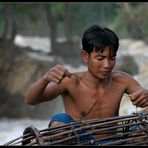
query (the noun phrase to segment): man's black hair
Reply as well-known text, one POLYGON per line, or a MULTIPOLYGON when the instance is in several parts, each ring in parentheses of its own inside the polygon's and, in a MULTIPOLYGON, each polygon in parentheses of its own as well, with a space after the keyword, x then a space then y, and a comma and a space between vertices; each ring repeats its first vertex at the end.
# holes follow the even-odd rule
POLYGON ((117 49, 118 51, 119 43, 119 39, 118 37, 113 31, 106 27, 102 27, 98 25, 94 25, 90 27, 84 31, 82 39, 82 49, 88 53, 90 54, 95 48, 95 51, 101 51, 101 52, 107 47, 109 47, 112 52, 116 55, 117 49))

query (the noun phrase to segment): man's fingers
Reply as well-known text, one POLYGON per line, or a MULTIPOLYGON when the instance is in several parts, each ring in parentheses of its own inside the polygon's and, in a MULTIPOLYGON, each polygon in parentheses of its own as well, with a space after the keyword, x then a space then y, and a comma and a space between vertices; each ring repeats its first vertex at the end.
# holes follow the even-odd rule
POLYGON ((141 89, 131 94, 129 94, 129 96, 131 100, 132 101, 136 100, 139 96, 140 98, 141 93, 141 89))
POLYGON ((56 65, 56 66, 51 69, 47 72, 46 76, 48 79, 49 80, 57 83, 61 83, 61 82, 63 79, 64 78, 67 76, 67 77, 71 77, 71 74, 66 68, 59 64, 56 65))
POLYGON ((67 77, 71 77, 72 74, 66 69, 65 70, 65 74, 67 77))
POLYGON ((59 64, 58 63, 57 68, 64 73, 62 73, 63 77, 67 76, 68 77, 72 76, 71 75, 71 74, 66 68, 59 64))
POLYGON ((130 98, 132 102, 132 104, 137 106, 138 107, 145 107, 148 103, 148 96, 144 90, 141 89, 129 95, 130 98))

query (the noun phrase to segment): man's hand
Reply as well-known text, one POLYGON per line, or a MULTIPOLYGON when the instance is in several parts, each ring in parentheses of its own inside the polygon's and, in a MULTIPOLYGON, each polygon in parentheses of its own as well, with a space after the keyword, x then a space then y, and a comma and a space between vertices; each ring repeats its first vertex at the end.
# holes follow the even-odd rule
POLYGON ((143 88, 141 88, 141 89, 129 95, 130 98, 133 103, 133 105, 137 105, 135 106, 143 108, 147 106, 148 106, 148 90, 143 88))
POLYGON ((52 81, 53 82, 60 83, 63 79, 63 78, 67 76, 70 77, 71 75, 71 74, 66 68, 59 64, 57 64, 57 65, 50 69, 43 77, 45 79, 50 82, 52 81))

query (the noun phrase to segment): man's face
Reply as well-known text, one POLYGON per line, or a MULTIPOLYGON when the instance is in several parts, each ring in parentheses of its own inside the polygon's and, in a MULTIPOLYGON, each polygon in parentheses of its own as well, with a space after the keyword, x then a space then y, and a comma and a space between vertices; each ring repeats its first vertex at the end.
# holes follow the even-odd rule
POLYGON ((99 52, 94 51, 89 55, 85 57, 86 59, 85 61, 87 64, 89 72, 94 76, 99 79, 104 79, 108 77, 113 69, 115 65, 116 61, 116 55, 111 52, 109 48, 110 47, 106 47, 103 51, 104 52, 99 51, 99 52))

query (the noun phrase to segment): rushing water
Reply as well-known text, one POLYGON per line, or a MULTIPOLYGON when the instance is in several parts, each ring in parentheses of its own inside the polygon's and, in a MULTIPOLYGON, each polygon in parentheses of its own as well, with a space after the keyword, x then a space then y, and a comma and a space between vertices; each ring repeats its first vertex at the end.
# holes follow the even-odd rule
POLYGON ((34 119, 35 120, 29 119, 1 119, 0 122, 0 145, 2 145, 8 142, 9 141, 14 139, 22 135, 25 128, 30 126, 32 125, 38 129, 40 130, 43 129, 47 128, 48 126, 49 121, 48 120, 44 120, 34 119))

